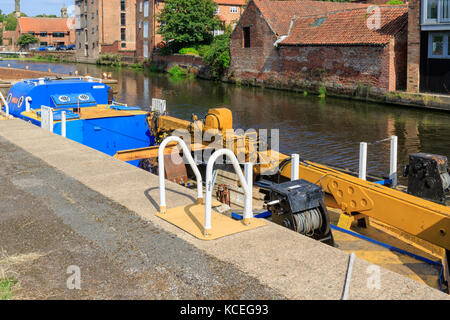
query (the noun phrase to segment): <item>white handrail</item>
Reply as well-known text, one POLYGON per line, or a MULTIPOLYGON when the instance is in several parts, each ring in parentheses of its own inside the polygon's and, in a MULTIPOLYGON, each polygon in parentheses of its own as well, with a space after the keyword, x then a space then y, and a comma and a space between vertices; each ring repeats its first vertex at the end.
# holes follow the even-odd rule
POLYGON ((29 112, 31 108, 30 103, 32 100, 32 98, 28 96, 28 97, 25 98, 26 110, 28 112, 29 112))
POLYGON ((166 211, 165 181, 164 158, 164 151, 168 143, 173 141, 178 143, 182 147, 184 154, 192 168, 196 176, 197 184, 197 202, 202 204, 203 194, 202 188, 203 188, 201 175, 195 162, 192 157, 191 153, 186 144, 182 139, 176 136, 170 136, 163 141, 160 146, 158 152, 158 161, 160 196, 160 212, 163 213, 166 211))
MULTIPOLYGON (((392 136, 389 138, 377 141, 371 144, 379 143, 390 140, 390 162, 389 177, 392 181, 392 186, 395 187, 398 183, 397 163, 398 151, 398 136, 392 136)), ((363 180, 366 180, 367 172, 367 149, 369 143, 362 142, 360 143, 359 166, 359 170, 358 177, 363 180)))
POLYGON ((48 131, 53 132, 54 120, 53 113, 53 109, 49 107, 41 105, 41 128, 42 128, 48 131))
POLYGON ((61 136, 66 137, 66 111, 62 111, 61 114, 61 136))
POLYGON ((367 145, 369 145, 365 142, 361 142, 360 145, 359 167, 359 173, 358 175, 359 179, 366 180, 367 166, 367 145))
POLYGON ((294 181, 299 179, 299 165, 300 163, 299 158, 300 158, 299 154, 292 154, 291 157, 291 181, 294 181))
POLYGON ((398 151, 398 137, 396 136, 391 136, 390 145, 390 170, 389 177, 392 181, 392 186, 397 186, 398 182, 397 165, 398 151))
MULTIPOLYGON (((252 209, 252 204, 251 189, 252 181, 247 181, 243 174, 238 161, 235 155, 231 150, 227 149, 220 149, 212 154, 208 161, 207 165, 206 174, 206 185, 205 208, 205 220, 204 233, 207 237, 208 232, 211 228, 211 218, 212 196, 212 191, 214 186, 212 182, 213 167, 218 158, 224 155, 228 157, 231 161, 238 177, 244 190, 245 197, 244 208, 244 212, 243 216, 245 224, 249 224, 253 216, 252 209)), ((251 178, 252 164, 250 163, 245 163, 246 168, 247 176, 251 178)))
POLYGON ((3 102, 3 103, 5 106, 5 112, 8 117, 9 115, 9 105, 5 99, 2 93, 0 91, 0 97, 3 102))

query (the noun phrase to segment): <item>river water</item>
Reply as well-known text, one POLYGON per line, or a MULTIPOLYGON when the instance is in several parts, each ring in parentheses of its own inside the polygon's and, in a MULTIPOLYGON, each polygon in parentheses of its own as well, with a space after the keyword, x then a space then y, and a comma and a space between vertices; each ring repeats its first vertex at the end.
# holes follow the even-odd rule
MULTIPOLYGON (((119 79, 117 101, 145 108, 150 105, 153 97, 167 100, 168 111, 172 115, 186 119, 190 119, 193 113, 203 117, 209 108, 223 106, 230 108, 233 112, 234 128, 280 129, 280 151, 284 153, 299 153, 302 158, 321 163, 358 170, 359 142, 374 142, 394 135, 398 135, 398 161, 399 169, 408 162, 408 155, 417 152, 424 152, 440 154, 450 157, 450 113, 440 112, 388 105, 330 98, 321 99, 313 95, 304 96, 298 93, 251 87, 241 87, 230 84, 200 80, 174 79, 164 74, 157 74, 146 71, 136 71, 128 68, 114 69, 92 65, 76 64, 53 64, 37 62, 11 61, 0 61, 0 67, 9 64, 13 67, 24 68, 28 65, 31 70, 51 71, 70 74, 78 71, 80 75, 88 74, 99 78, 105 72, 111 72, 113 79, 119 79)), ((369 145, 368 158, 368 174, 387 175, 389 170, 389 142, 369 145)))

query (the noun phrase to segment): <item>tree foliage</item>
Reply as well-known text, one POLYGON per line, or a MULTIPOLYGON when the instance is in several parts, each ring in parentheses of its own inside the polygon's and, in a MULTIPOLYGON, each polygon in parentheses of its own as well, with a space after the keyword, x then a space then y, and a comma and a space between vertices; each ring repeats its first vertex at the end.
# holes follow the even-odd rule
POLYGON ((39 42, 39 39, 30 34, 22 34, 18 39, 16 43, 22 48, 30 44, 37 43, 39 42))
POLYGON ((208 46, 204 53, 202 57, 203 61, 209 66, 213 77, 216 78, 220 78, 224 72, 229 66, 230 62, 230 49, 229 51, 230 43, 230 37, 231 31, 222 35, 216 36, 210 46, 208 46))
POLYGON ((221 26, 222 23, 215 13, 217 6, 212 0, 167 0, 165 6, 157 18, 161 25, 158 31, 166 42, 170 42, 178 49, 196 44, 209 43, 213 40, 213 31, 221 26))
POLYGON ((4 17, 5 29, 5 30, 10 31, 15 31, 17 26, 18 20, 14 12, 13 12, 4 17))

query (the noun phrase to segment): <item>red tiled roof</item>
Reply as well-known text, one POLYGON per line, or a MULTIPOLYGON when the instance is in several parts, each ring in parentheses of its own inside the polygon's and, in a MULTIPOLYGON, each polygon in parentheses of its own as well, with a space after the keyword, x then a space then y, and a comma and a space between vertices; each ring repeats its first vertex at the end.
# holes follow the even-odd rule
POLYGON ((278 36, 287 35, 293 16, 297 17, 317 15, 339 10, 358 8, 367 8, 368 4, 319 1, 311 1, 307 0, 299 1, 280 1, 258 0, 254 0, 254 2, 257 6, 269 24, 272 29, 278 36))
POLYGON ((69 28, 67 24, 67 18, 42 18, 22 17, 18 19, 18 25, 22 33, 31 32, 68 32, 69 28))
POLYGON ((215 3, 219 5, 223 5, 240 6, 245 6, 246 4, 246 0, 214 0, 215 3))
POLYGON ((368 14, 366 8, 340 11, 320 16, 299 18, 295 20, 290 35, 280 44, 289 45, 338 45, 342 44, 359 45, 380 45, 388 43, 394 35, 400 31, 407 24, 408 14, 408 9, 406 5, 400 6, 380 6, 380 29, 369 29, 368 24, 373 21, 367 19, 373 19, 372 14, 368 14))

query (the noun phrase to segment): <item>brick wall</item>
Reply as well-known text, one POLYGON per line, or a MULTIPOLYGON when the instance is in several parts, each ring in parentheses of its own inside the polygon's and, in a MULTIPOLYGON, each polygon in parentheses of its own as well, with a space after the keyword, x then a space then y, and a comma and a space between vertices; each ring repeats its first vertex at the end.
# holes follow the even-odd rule
POLYGON ((279 69, 279 52, 275 49, 273 45, 277 38, 267 23, 263 18, 259 10, 252 1, 239 21, 231 35, 230 51, 231 59, 229 70, 233 77, 244 79, 252 77, 257 77, 258 75, 268 71, 275 71, 279 69), (243 27, 250 27, 250 31, 251 43, 250 48, 243 48, 243 27))
POLYGON ((420 0, 409 0, 408 5, 408 39, 407 52, 408 50, 407 59, 407 92, 419 92, 420 84, 420 14, 421 8, 420 0))
MULTIPOLYGON (((282 79, 290 86, 316 90, 321 86, 325 86, 327 90, 349 94, 359 87, 363 86, 380 89, 391 90, 395 89, 395 82, 392 81, 395 76, 394 67, 391 54, 394 45, 387 45, 386 47, 366 46, 302 46, 298 47, 290 46, 284 46, 280 48, 280 56, 282 63, 281 72, 277 73, 277 77, 282 79)), ((275 77, 272 73, 268 77, 275 77)))
POLYGON ((277 49, 273 45, 277 39, 270 27, 263 18, 257 7, 251 2, 239 22, 231 36, 231 43, 230 47, 231 59, 229 71, 229 77, 237 81, 270 87, 317 91, 322 86, 335 93, 353 94, 362 87, 374 94, 378 94, 389 91, 393 91, 405 85, 407 31, 406 28, 394 38, 386 46, 287 46, 279 45, 277 49), (250 27, 251 47, 243 48, 243 27, 250 27))

